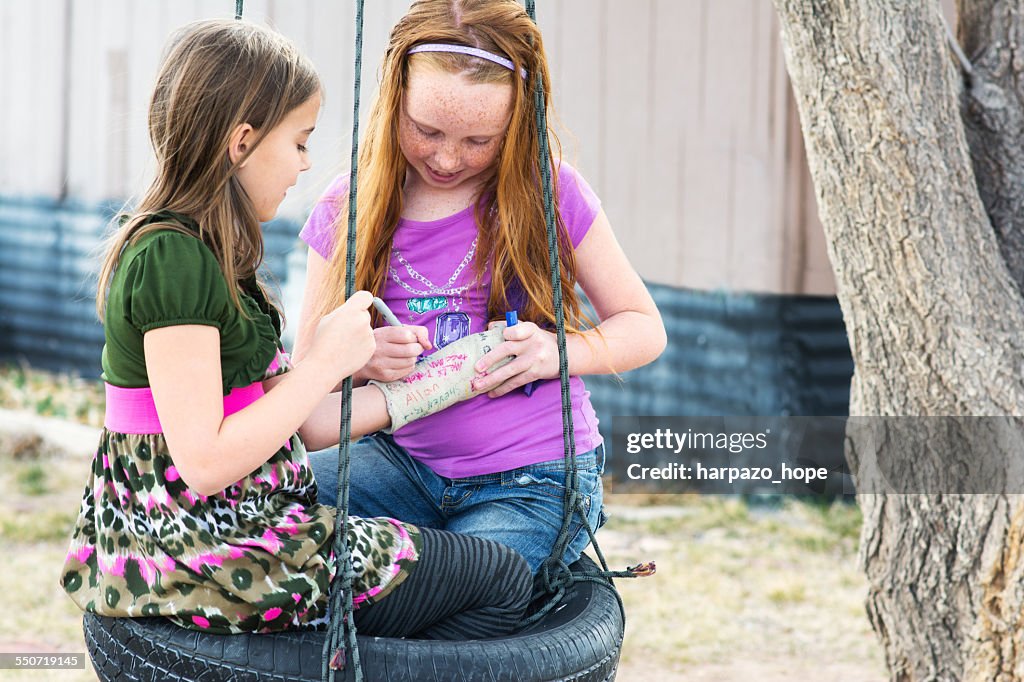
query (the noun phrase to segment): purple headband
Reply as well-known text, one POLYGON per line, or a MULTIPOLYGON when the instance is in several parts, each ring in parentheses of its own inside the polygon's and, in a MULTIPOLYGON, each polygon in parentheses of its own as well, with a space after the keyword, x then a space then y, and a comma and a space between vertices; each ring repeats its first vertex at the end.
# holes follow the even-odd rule
MULTIPOLYGON (((427 52, 443 52, 464 54, 480 58, 502 66, 510 70, 515 71, 514 63, 506 57, 478 48, 458 44, 436 43, 428 43, 414 46, 408 50, 407 54, 427 52)), ((522 67, 519 71, 522 78, 527 80, 527 72, 522 67)))

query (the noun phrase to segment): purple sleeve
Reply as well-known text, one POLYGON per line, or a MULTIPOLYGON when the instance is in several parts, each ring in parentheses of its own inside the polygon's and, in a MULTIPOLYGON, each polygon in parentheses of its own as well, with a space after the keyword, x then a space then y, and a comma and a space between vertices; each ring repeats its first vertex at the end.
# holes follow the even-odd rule
POLYGON ((559 209, 574 248, 578 247, 589 230, 600 210, 601 204, 600 200, 586 181, 573 166, 564 161, 560 165, 558 175, 559 209))
POLYGON ((342 204, 347 198, 349 179, 348 174, 342 174, 335 179, 317 201, 305 224, 299 234, 300 238, 325 260, 329 260, 334 249, 335 239, 335 224, 341 208, 342 204))

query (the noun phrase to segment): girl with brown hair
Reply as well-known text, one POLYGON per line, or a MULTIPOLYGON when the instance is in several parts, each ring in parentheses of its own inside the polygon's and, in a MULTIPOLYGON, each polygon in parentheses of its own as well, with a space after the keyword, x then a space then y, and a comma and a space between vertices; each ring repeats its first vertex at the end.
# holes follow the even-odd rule
MULTIPOLYGON (((390 515, 421 525, 499 540, 519 550, 535 571, 550 551, 562 524, 563 440, 553 306, 533 92, 541 78, 550 102, 550 76, 540 31, 516 0, 417 0, 392 31, 383 62, 380 90, 359 159, 356 285, 383 298, 405 326, 377 326, 374 357, 353 375, 359 381, 417 381, 423 373, 418 357, 445 351, 450 343, 499 325, 506 312, 516 310, 522 323, 502 329, 502 340, 477 363, 465 389, 476 397, 414 423, 370 436, 352 446, 351 510, 357 514, 390 515)), ((627 371, 655 359, 666 345, 665 331, 655 304, 619 246, 597 196, 574 168, 557 158, 552 163, 568 339, 567 343, 580 490, 587 523, 595 529, 600 523, 604 450, 596 416, 580 375, 627 371), (600 319, 596 327, 585 318, 574 287, 579 283, 600 319)), ((306 291, 295 355, 306 355, 318 322, 343 299, 347 175, 327 189, 300 235, 310 245, 306 291)), ((333 451, 310 457, 326 500, 332 498, 333 451)), ((581 517, 575 516, 565 562, 572 563, 589 541, 581 517)))

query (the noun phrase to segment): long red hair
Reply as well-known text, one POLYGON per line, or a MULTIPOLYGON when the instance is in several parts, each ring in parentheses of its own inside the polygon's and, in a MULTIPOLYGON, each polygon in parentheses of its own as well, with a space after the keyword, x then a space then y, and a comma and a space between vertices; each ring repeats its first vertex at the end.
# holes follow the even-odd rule
MULTIPOLYGON (((411 68, 431 67, 462 75, 474 83, 508 83, 513 89, 512 114, 505 140, 495 163, 495 171, 481 189, 474 211, 479 233, 475 266, 478 281, 487 267, 491 267, 491 289, 488 302, 487 319, 498 319, 514 302, 521 318, 544 326, 555 321, 540 168, 534 94, 538 77, 542 79, 548 111, 548 120, 552 120, 550 78, 541 32, 516 0, 418 0, 393 28, 383 62, 379 95, 373 107, 359 158, 357 213, 356 287, 380 294, 385 284, 393 239, 403 208, 403 186, 408 166, 399 146, 399 118, 411 68), (410 48, 421 43, 452 43, 472 46, 509 57, 516 71, 477 58, 455 53, 407 53, 410 48), (520 292, 523 300, 510 301, 512 291, 520 292), (520 78, 520 70, 526 70, 527 78, 520 78)), ((335 245, 318 311, 324 315, 343 301, 348 221, 347 196, 341 197, 335 228, 335 245)), ((561 216, 556 213, 561 258, 560 273, 567 330, 576 331, 586 322, 575 289, 577 262, 561 216)), ((552 152, 552 178, 556 177, 562 151, 556 135, 548 128, 552 152)))

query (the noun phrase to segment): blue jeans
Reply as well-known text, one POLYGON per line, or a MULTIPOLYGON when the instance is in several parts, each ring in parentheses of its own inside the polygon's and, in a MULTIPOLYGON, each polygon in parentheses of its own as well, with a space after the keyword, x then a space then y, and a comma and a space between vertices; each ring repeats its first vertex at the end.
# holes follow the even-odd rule
MULTIPOLYGON (((412 458, 387 435, 378 433, 351 444, 349 514, 363 517, 388 516, 423 527, 441 529, 498 541, 518 551, 535 573, 549 554, 562 526, 565 475, 563 458, 492 474, 452 479, 439 476, 428 467, 412 458)), ((601 475, 604 469, 604 450, 604 445, 577 456, 578 488, 590 527, 595 530, 604 523, 601 475)), ((330 505, 337 504, 337 448, 333 448, 308 454, 319 491, 319 502, 330 505)), ((573 563, 590 541, 579 514, 573 515, 569 530, 570 541, 565 554, 565 563, 573 563)))

